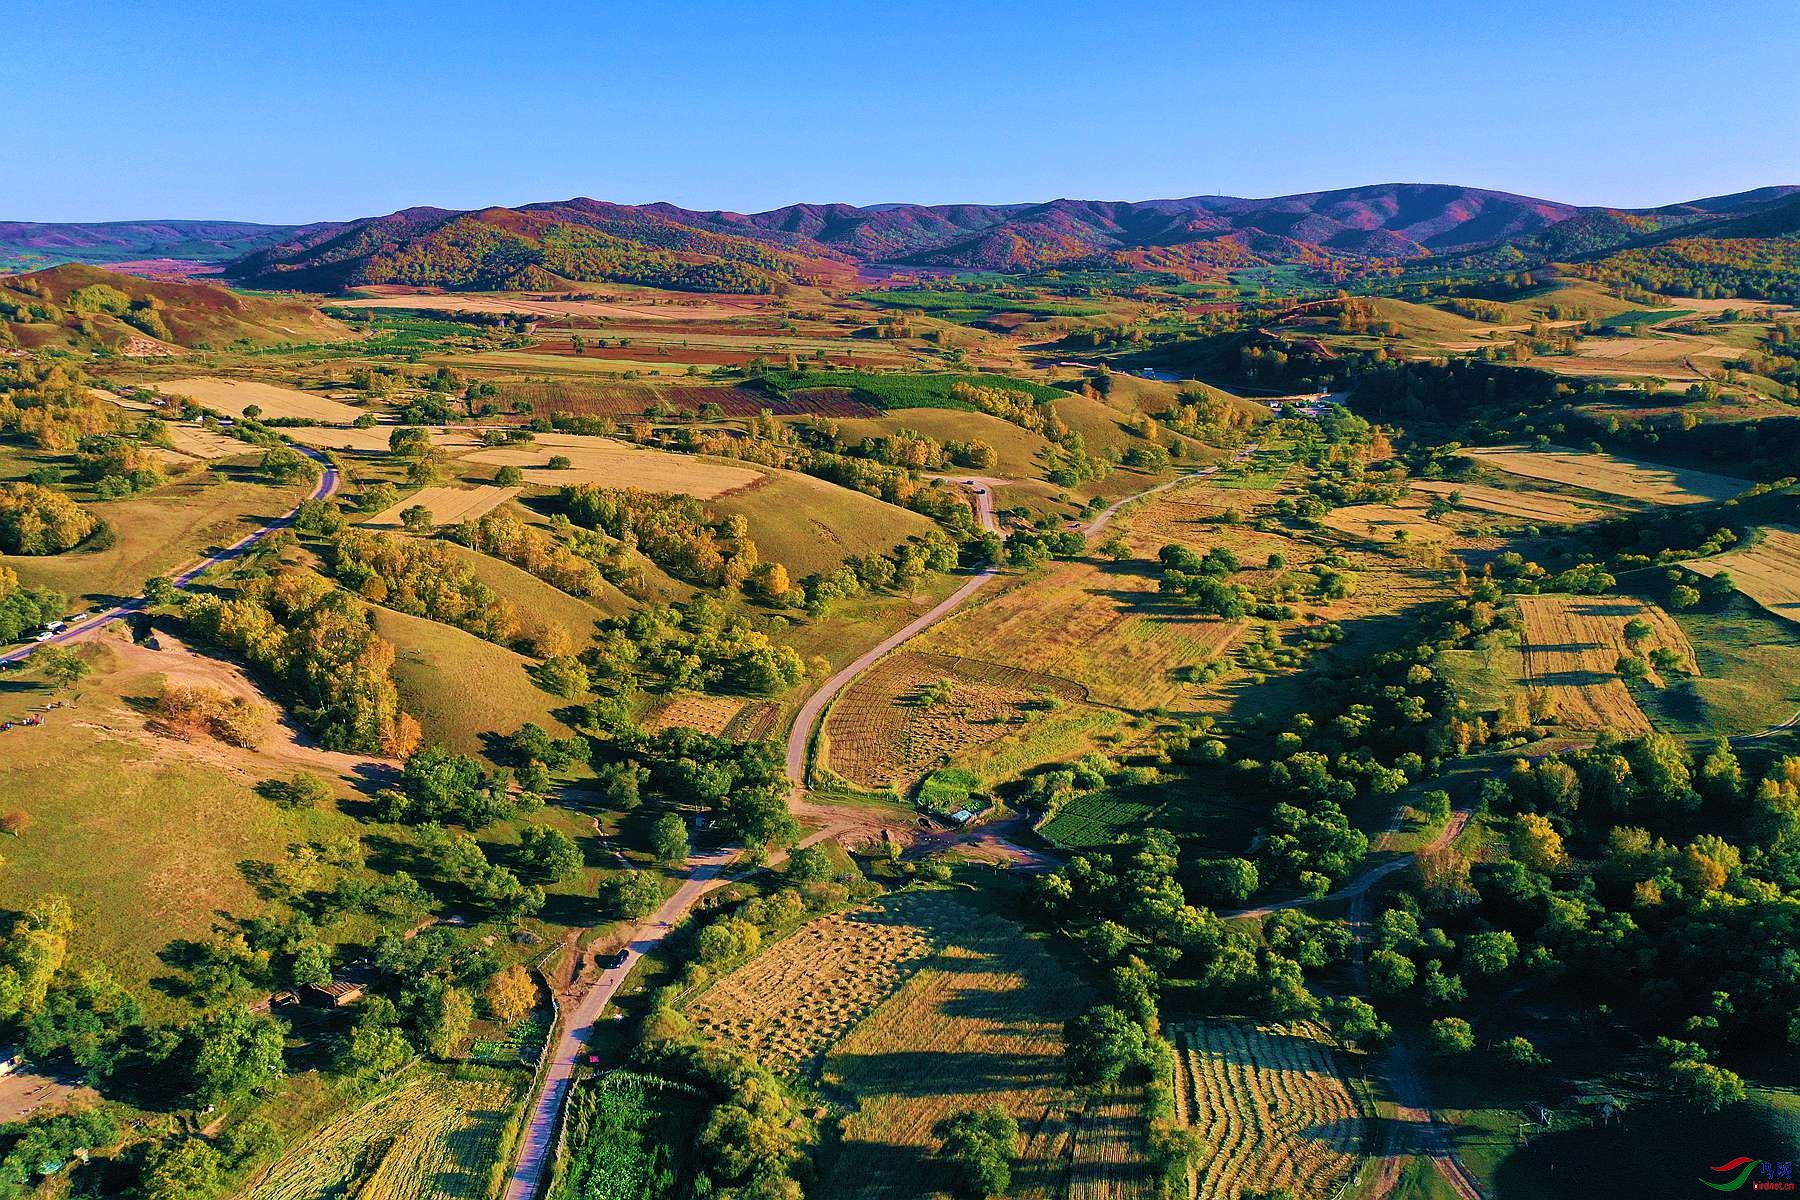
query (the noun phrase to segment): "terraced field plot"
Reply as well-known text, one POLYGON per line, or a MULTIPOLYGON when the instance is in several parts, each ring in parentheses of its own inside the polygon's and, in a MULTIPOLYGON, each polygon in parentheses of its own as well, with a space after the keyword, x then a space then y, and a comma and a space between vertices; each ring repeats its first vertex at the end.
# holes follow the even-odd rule
POLYGON ((1470 457, 1511 474, 1584 488, 1604 495, 1655 505, 1689 505, 1732 498, 1751 486, 1747 481, 1706 472, 1669 467, 1602 453, 1526 449, 1520 446, 1464 450, 1470 457))
POLYGON ((1800 530, 1785 526, 1768 526, 1759 531, 1760 535, 1753 545, 1710 558, 1693 560, 1683 564, 1691 571, 1709 577, 1728 572, 1735 588, 1770 613, 1794 621, 1800 621, 1800 530))
POLYGON ((1679 625, 1659 608, 1629 599, 1553 595, 1519 596, 1523 620, 1524 682, 1530 688, 1547 690, 1555 702, 1558 721, 1568 728, 1590 730, 1606 729, 1624 736, 1648 735, 1653 728, 1616 670, 1618 659, 1628 652, 1623 629, 1633 618, 1649 622, 1653 634, 1644 651, 1661 646, 1677 652, 1688 671, 1696 670, 1693 649, 1679 625))
POLYGON ((500 1137, 524 1076, 513 1082, 460 1080, 419 1072, 409 1077, 399 1089, 325 1126, 288 1151, 248 1193, 248 1200, 323 1200, 354 1195, 359 1200, 419 1200, 487 1196, 488 1168, 500 1153, 500 1137))
POLYGON ((202 406, 235 417, 244 417, 246 408, 256 406, 262 419, 299 418, 346 425, 364 414, 362 410, 336 400, 291 388, 256 381, 206 377, 195 377, 156 383, 153 389, 165 396, 190 398, 202 406))
POLYGON ((1517 518, 1534 523, 1577 523, 1600 519, 1626 511, 1617 506, 1596 500, 1580 500, 1542 491, 1526 489, 1513 491, 1476 484, 1456 483, 1438 480, 1413 480, 1410 485, 1414 490, 1440 496, 1461 495, 1461 508, 1517 518))
POLYGON ((1190 1194, 1198 1200, 1231 1200, 1287 1188, 1299 1197, 1326 1198, 1355 1170, 1363 1155, 1365 1109, 1346 1081, 1325 1027, 1314 1023, 1279 1026, 1208 1022, 1169 1027, 1169 1036, 1177 1051, 1177 1109, 1180 1120, 1199 1134, 1202 1149, 1190 1194))
POLYGON ((909 790, 918 780, 962 752, 998 741, 1024 724, 1028 708, 1053 698, 1067 701, 1083 699, 1085 690, 1069 680, 999 664, 943 654, 903 651, 890 655, 856 680, 826 716, 821 757, 831 770, 861 788, 909 790), (924 690, 942 681, 950 683, 950 697, 941 704, 927 705, 924 690))
POLYGON ((428 510, 434 525, 448 525, 476 519, 516 496, 520 489, 490 485, 468 487, 451 485, 424 488, 365 520, 363 525, 397 528, 402 525, 402 513, 416 506, 422 506, 428 510))

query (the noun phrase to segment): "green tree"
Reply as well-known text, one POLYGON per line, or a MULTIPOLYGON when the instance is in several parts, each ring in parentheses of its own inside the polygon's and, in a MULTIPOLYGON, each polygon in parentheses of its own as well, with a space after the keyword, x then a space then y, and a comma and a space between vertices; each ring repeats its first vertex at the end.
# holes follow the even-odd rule
POLYGON ((91 673, 91 666, 73 650, 67 647, 56 645, 48 645, 37 651, 34 663, 51 683, 54 690, 59 692, 68 690, 78 684, 91 673))
POLYGON ((936 1131, 940 1139, 940 1154, 954 1164, 959 1180, 959 1194, 976 1200, 1005 1195, 1011 1188, 1013 1165, 1020 1133, 1017 1122, 999 1104, 990 1104, 980 1109, 962 1112, 941 1122, 936 1131))
POLYGON ((1114 1083, 1127 1071, 1141 1062, 1146 1052, 1147 1038, 1146 1031, 1115 1006, 1102 1005, 1068 1020, 1064 1026, 1065 1065, 1071 1080, 1079 1085, 1098 1085, 1114 1083))
POLYGON ((200 1019, 187 1028, 184 1039, 188 1054, 188 1072, 197 1101, 215 1104, 273 1082, 283 1074, 285 1026, 269 1017, 257 1015, 242 1007, 224 1009, 200 1019))
POLYGON ((660 817, 651 828, 651 848, 658 860, 665 863, 675 863, 686 859, 690 851, 690 841, 686 824, 679 815, 671 813, 660 817))
POLYGON ((574 841, 560 830, 543 826, 528 826, 522 831, 518 851, 521 863, 540 882, 551 883, 567 880, 580 871, 585 863, 580 849, 574 841))

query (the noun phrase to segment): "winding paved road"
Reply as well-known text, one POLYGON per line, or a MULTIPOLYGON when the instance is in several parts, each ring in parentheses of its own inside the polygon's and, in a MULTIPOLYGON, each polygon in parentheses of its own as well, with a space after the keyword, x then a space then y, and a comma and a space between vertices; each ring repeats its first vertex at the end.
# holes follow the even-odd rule
MULTIPOLYGON (((20 663, 43 646, 71 642, 94 632, 110 622, 125 618, 146 608, 146 602, 142 596, 72 622, 65 630, 41 642, 29 643, 0 654, 0 665, 20 663)), ((186 587, 208 569, 243 556, 263 538, 292 524, 298 511, 298 506, 283 516, 246 536, 235 543, 202 559, 173 577, 175 587, 186 587)), ((323 465, 320 481, 309 499, 324 499, 336 494, 341 484, 340 474, 324 454, 309 447, 295 444, 292 448, 323 465)))

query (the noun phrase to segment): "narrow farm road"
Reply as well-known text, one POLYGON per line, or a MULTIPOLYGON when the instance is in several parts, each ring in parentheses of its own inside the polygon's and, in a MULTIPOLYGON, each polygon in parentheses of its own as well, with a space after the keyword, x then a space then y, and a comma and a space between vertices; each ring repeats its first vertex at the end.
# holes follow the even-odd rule
POLYGON ((605 1009, 642 956, 656 947, 707 889, 714 884, 737 854, 736 848, 726 847, 695 854, 688 859, 686 879, 655 913, 636 928, 619 964, 606 969, 562 1017, 561 1032, 537 1081, 515 1166, 507 1185, 506 1200, 536 1200, 555 1150, 562 1110, 580 1060, 605 1009))
MULTIPOLYGON (((100 612, 84 617, 52 637, 0 653, 0 665, 22 662, 42 646, 67 643, 84 637, 112 622, 144 610, 148 606, 141 596, 100 612)), ((298 506, 281 517, 247 535, 242 539, 182 570, 172 579, 176 587, 185 587, 206 570, 242 556, 268 535, 291 525, 298 511, 298 506)), ((341 484, 340 474, 323 453, 302 445, 292 448, 322 464, 323 472, 310 499, 324 499, 336 494, 341 484)))

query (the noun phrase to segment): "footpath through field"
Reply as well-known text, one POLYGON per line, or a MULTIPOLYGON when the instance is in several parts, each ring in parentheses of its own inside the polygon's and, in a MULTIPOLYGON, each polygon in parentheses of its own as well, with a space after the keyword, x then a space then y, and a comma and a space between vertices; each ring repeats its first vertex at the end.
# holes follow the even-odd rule
MULTIPOLYGON (((41 642, 34 642, 0 654, 0 664, 20 663, 43 646, 67 643, 89 635, 113 621, 123 619, 146 608, 146 600, 140 596, 113 607, 80 619, 59 633, 41 642)), ((258 529, 233 544, 206 557, 174 576, 173 583, 177 588, 186 587, 208 569, 243 556, 267 535, 292 525, 298 511, 297 507, 281 517, 258 529)), ((318 484, 310 499, 325 499, 335 494, 341 485, 339 473, 322 452, 296 444, 294 449, 322 464, 323 470, 318 484)))

